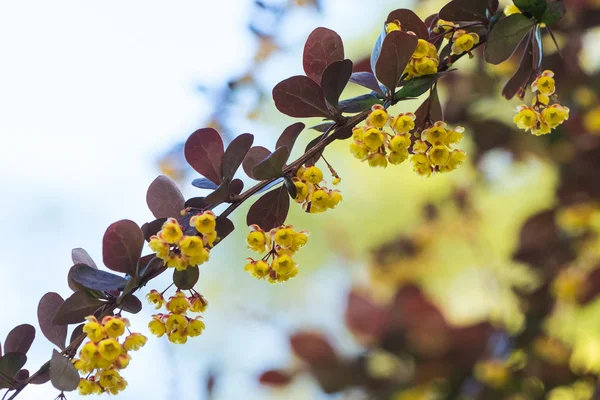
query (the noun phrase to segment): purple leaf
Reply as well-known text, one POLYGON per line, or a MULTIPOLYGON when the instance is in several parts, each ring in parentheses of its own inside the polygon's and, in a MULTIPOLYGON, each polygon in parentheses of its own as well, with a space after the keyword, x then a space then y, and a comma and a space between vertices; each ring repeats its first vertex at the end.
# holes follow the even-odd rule
POLYGON ((279 111, 289 116, 298 118, 311 117, 330 117, 331 115, 326 105, 323 92, 321 88, 316 82, 305 76, 294 76, 277 84, 273 89, 272 93, 275 104, 279 111))
POLYGON ((230 183, 229 188, 229 195, 239 195, 242 191, 244 187, 244 184, 242 180, 239 179, 235 179, 230 183))
POLYGON ((58 390, 67 392, 75 390, 78 386, 80 380, 79 373, 75 368, 70 359, 55 350, 54 349, 50 363, 50 379, 53 386, 58 390))
POLYGON ((110 291, 117 290, 122 291, 127 283, 126 279, 120 276, 104 271, 92 268, 84 264, 78 264, 73 266, 70 275, 71 279, 84 287, 88 289, 102 291, 110 291))
POLYGON ((322 133, 326 131, 336 124, 333 122, 325 122, 311 127, 308 129, 315 130, 322 133))
POLYGON ((54 292, 48 292, 40 300, 37 311, 39 325, 43 334, 49 341, 57 346, 62 350, 65 348, 65 343, 67 335, 67 325, 58 325, 51 323, 57 311, 64 302, 63 298, 58 294, 54 292))
POLYGON ((160 175, 151 183, 147 191, 146 197, 147 205, 155 218, 161 218, 176 217, 184 207, 185 200, 181 192, 174 181, 164 175, 160 175))
POLYGON ((120 220, 110 225, 105 232, 103 239, 103 260, 105 265, 111 270, 124 273, 135 276, 137 263, 141 255, 144 241, 143 233, 136 223, 130 220, 120 220))
POLYGON ((227 176, 222 182, 215 190, 204 198, 205 202, 212 205, 217 205, 223 202, 228 198, 229 194, 229 186, 231 182, 231 178, 227 176))
POLYGON ((344 60, 344 53, 343 42, 336 32, 326 28, 320 27, 314 30, 308 37, 304 48, 303 57, 303 64, 304 70, 307 76, 317 83, 321 82, 321 77, 326 67, 335 61, 344 60))
POLYGON ((252 173, 254 178, 260 180, 266 180, 279 177, 283 175, 282 169, 289 157, 289 149, 284 146, 278 148, 266 158, 260 162, 253 168, 252 173))
POLYGON ((386 22, 393 22, 397 20, 401 23, 401 27, 402 31, 411 31, 415 33, 417 37, 421 39, 428 40, 429 38, 429 33, 427 27, 423 21, 412 11, 408 9, 398 9, 391 12, 388 16, 386 22))
POLYGON ((352 61, 346 59, 341 61, 336 61, 330 64, 325 70, 322 75, 321 86, 326 100, 333 110, 337 110, 338 106, 338 101, 352 74, 352 61))
POLYGON ((382 82, 390 91, 394 91, 417 45, 417 37, 401 31, 392 31, 384 38, 380 54, 375 67, 375 74, 378 80, 382 82))
POLYGON ((76 324, 84 321, 86 317, 94 314, 99 309, 107 303, 93 297, 86 291, 82 290, 83 291, 77 291, 64 301, 57 311, 52 321, 55 324, 61 325, 76 324))
POLYGON ((213 190, 219 187, 220 186, 214 183, 210 180, 206 178, 197 178, 192 181, 192 185, 197 188, 213 190))
POLYGON ((419 107, 415 112, 415 125, 416 129, 420 131, 424 128, 426 122, 430 120, 434 122, 439 121, 443 121, 443 114, 437 90, 433 90, 431 94, 419 107))
POLYGON ((452 0, 441 9, 439 13, 439 18, 448 21, 456 22, 461 21, 467 22, 476 21, 487 22, 486 11, 488 2, 484 0, 452 0))
POLYGON ((72 250, 72 255, 71 253, 73 264, 81 264, 79 263, 85 264, 93 268, 98 268, 94 261, 91 257, 87 252, 87 251, 81 248, 76 248, 72 250))
POLYGON ((250 178, 259 180, 253 176, 253 170, 256 165, 268 157, 271 153, 269 150, 261 146, 255 146, 250 149, 247 154, 242 164, 243 168, 245 172, 250 178))
POLYGON ((226 217, 220 216, 216 218, 216 230, 217 234, 218 242, 219 243, 227 236, 234 231, 235 227, 232 221, 226 217))
POLYGON ((527 42, 518 68, 512 77, 507 81, 502 90, 502 95, 507 99, 513 98, 518 92, 521 87, 527 86, 533 73, 533 54, 530 40, 528 40, 529 34, 524 40, 527 42))
POLYGON ((12 329, 9 333, 5 341, 4 346, 4 350, 6 354, 15 352, 16 353, 21 353, 26 354, 31 346, 34 340, 35 336, 35 328, 28 324, 22 324, 12 329))
POLYGON ((247 133, 238 136, 231 141, 224 154, 222 161, 222 175, 224 179, 232 179, 235 173, 241 164, 253 143, 254 135, 247 133))
POLYGON ((289 208, 290 203, 289 196, 284 185, 265 194, 256 201, 250 208, 247 215, 247 224, 249 225, 256 224, 266 231, 281 225, 285 222, 289 208))
POLYGON ((383 96, 383 92, 378 82, 373 73, 369 72, 353 72, 349 80, 351 82, 364 87, 370 89, 383 96))
POLYGON ((287 127, 282 133, 278 139, 276 143, 276 149, 284 146, 288 148, 291 153, 291 151, 297 138, 302 131, 305 127, 305 123, 298 122, 287 127))
POLYGON ((122 310, 130 313, 135 314, 139 313, 142 309, 142 304, 140 300, 135 296, 131 294, 130 294, 123 298, 124 299, 120 306, 122 310))
POLYGON ((208 179, 217 184, 221 184, 221 172, 222 158, 224 154, 224 146, 220 135, 214 128, 204 128, 196 131, 189 137, 185 144, 184 151, 185 158, 192 168, 208 179))
MULTIPOLYGON (((143 224, 141 228, 142 232, 143 232, 144 240, 149 241, 151 236, 155 235, 161 230, 162 226, 166 220, 166 218, 160 218, 153 221, 143 224)), ((186 203, 185 207, 189 207, 186 203)), ((187 201, 195 199, 193 198, 187 201)))

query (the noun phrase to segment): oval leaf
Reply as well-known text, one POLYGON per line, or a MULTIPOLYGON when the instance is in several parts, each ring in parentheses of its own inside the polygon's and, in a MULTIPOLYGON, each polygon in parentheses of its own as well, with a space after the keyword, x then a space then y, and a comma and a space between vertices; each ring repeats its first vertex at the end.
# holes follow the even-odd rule
POLYGON ((105 265, 111 270, 128 274, 134 276, 136 272, 136 267, 142 251, 144 240, 143 233, 136 223, 130 220, 122 220, 114 223, 109 226, 106 231, 103 238, 103 260, 105 265))
MULTIPOLYGON (((25 364, 27 359, 26 354, 15 352, 8 352, 1 357, 0 358, 0 372, 2 375, 12 379, 13 379, 25 364)), ((4 379, 0 378, 0 388, 8 388, 12 386, 12 382, 8 382, 4 379)))
POLYGON ((515 5, 523 12, 528 13, 534 17, 538 20, 542 20, 541 19, 547 7, 547 3, 546 0, 513 0, 514 5, 515 5))
POLYGON ((215 189, 219 186, 206 178, 199 178, 193 180, 192 183, 193 186, 202 189, 208 189, 213 190, 215 189))
POLYGON ((552 2, 547 4, 547 7, 541 18, 541 22, 542 22, 550 26, 554 24, 560 20, 564 15, 566 11, 563 1, 552 2))
POLYGON ((523 53, 519 67, 512 77, 508 80, 502 90, 502 95, 507 99, 511 99, 516 95, 520 88, 527 86, 533 73, 533 53, 531 43, 531 41, 526 39, 526 47, 523 53))
POLYGON ((80 380, 78 371, 75 368, 71 360, 55 350, 54 349, 50 363, 50 379, 53 386, 60 391, 72 391, 77 388, 80 380))
POLYGON ((467 22, 472 21, 478 21, 487 22, 486 11, 488 2, 484 0, 453 0, 441 9, 439 13, 439 18, 448 21, 456 22, 457 21, 463 21, 467 22))
POLYGON ((52 321, 57 311, 64 302, 63 298, 58 294, 54 292, 48 292, 40 300, 37 311, 38 320, 42 333, 50 342, 54 344, 62 350, 65 348, 65 343, 67 335, 67 325, 55 325, 52 321))
POLYGON ((250 208, 247 215, 247 224, 249 225, 256 224, 266 231, 268 231, 278 226, 283 225, 287 216, 289 210, 290 200, 285 186, 282 186, 265 194, 256 201, 250 208))
POLYGON ((435 82, 445 74, 452 71, 453 70, 442 72, 435 74, 427 75, 415 78, 409 80, 396 92, 395 97, 398 101, 399 100, 410 98, 415 98, 421 95, 431 88, 435 82))
POLYGON ((336 360, 336 355, 333 348, 325 336, 322 334, 314 332, 300 332, 290 336, 290 344, 292 349, 297 356, 306 362, 311 365, 321 365, 336 360))
POLYGON ((69 339, 69 344, 71 344, 78 340, 79 338, 83 333, 83 328, 85 325, 84 323, 76 326, 73 330, 69 339))
POLYGON ((218 216, 216 220, 216 229, 218 241, 217 244, 221 241, 226 237, 232 232, 234 231, 235 227, 232 221, 226 217, 222 216, 218 216))
POLYGON ((254 167, 269 156, 271 153, 269 150, 261 146, 255 146, 250 149, 247 154, 242 164, 244 171, 250 178, 258 180, 258 179, 254 177, 253 172, 254 167))
POLYGON ((438 94, 437 89, 434 89, 431 94, 419 107, 415 112, 415 127, 417 131, 421 131, 424 127, 426 122, 429 121, 433 123, 437 121, 444 121, 443 113, 440 102, 438 94))
POLYGON ((411 10, 407 9, 398 9, 391 12, 386 20, 387 23, 397 21, 401 22, 401 27, 402 31, 411 31, 415 33, 417 37, 421 39, 428 40, 429 38, 429 33, 427 27, 423 21, 411 10))
POLYGON ((71 279, 86 288, 89 289, 101 291, 106 291, 117 290, 122 291, 127 283, 126 279, 120 276, 92 268, 84 264, 74 265, 70 274, 71 279))
POLYGON ((216 184, 221 184, 221 168, 222 158, 224 154, 224 146, 220 135, 214 128, 204 128, 196 131, 187 139, 184 148, 184 153, 186 160, 192 168, 202 175, 216 184))
POLYGON ((141 271, 141 276, 144 281, 148 281, 155 278, 166 270, 167 268, 164 261, 157 257, 153 257, 141 271))
POLYGON ((229 195, 233 196, 238 195, 243 191, 244 185, 243 181, 239 179, 235 179, 230 183, 229 188, 229 195))
POLYGON ((362 95, 349 99, 344 100, 339 103, 340 110, 343 112, 352 113, 356 113, 364 111, 369 109, 375 104, 383 104, 383 101, 374 94, 371 93, 362 95))
POLYGON ((183 290, 187 290, 192 289, 197 282, 199 278, 199 267, 189 267, 181 271, 175 270, 173 274, 173 282, 177 288, 183 290))
POLYGON ((488 41, 484 53, 484 57, 486 61, 492 64, 499 64, 507 59, 513 54, 521 40, 531 29, 535 25, 535 21, 521 14, 513 14, 498 21, 494 26, 489 35, 488 41))
POLYGON ((284 371, 278 370, 269 370, 262 373, 259 378, 259 382, 264 385, 268 386, 279 387, 287 385, 292 382, 293 376, 289 373, 284 371))
POLYGON ((336 61, 344 60, 344 52, 343 43, 340 37, 336 32, 326 28, 320 27, 312 31, 305 44, 303 55, 303 64, 304 70, 307 76, 317 83, 321 82, 321 77, 327 66, 336 61))
POLYGON ((120 304, 120 308, 124 311, 134 314, 135 314, 139 313, 142 309, 142 304, 140 300, 135 296, 131 294, 124 296, 124 301, 120 304))
POLYGON ((61 325, 76 324, 84 321, 86 317, 92 315, 101 307, 106 303, 98 299, 93 297, 86 291, 77 291, 64 301, 57 311, 52 321, 54 324, 61 325))
POLYGON ((6 354, 11 353, 21 353, 26 354, 30 348, 34 340, 35 336, 35 329, 32 325, 26 324, 22 324, 12 329, 9 333, 5 341, 4 346, 4 350, 6 354))
POLYGON ((155 218, 161 218, 176 217, 184 207, 185 200, 181 192, 174 181, 168 177, 163 175, 160 175, 151 183, 147 191, 146 197, 147 205, 155 218))
POLYGON ((224 154, 222 161, 222 175, 224 179, 232 179, 251 147, 253 143, 254 137, 252 134, 246 133, 238 136, 231 141, 224 154))
POLYGON ((31 379, 28 383, 38 385, 47 383, 50 379, 50 375, 49 371, 50 365, 50 361, 47 361, 37 372, 31 379))
POLYGON ((351 82, 364 87, 370 89, 374 91, 380 95, 384 95, 378 82, 373 73, 369 72, 353 72, 349 80, 351 82))
POLYGON ((252 173, 254 178, 260 180, 266 180, 279 177, 283 175, 282 169, 289 157, 289 149, 284 146, 278 148, 265 159, 257 164, 253 169, 252 173))
POLYGON ((416 36, 400 31, 392 31, 384 38, 380 54, 375 67, 375 74, 378 80, 384 84, 389 90, 393 92, 401 78, 406 66, 410 60, 416 48, 418 40, 416 36))
POLYGON ((353 65, 351 61, 346 59, 341 61, 336 61, 330 64, 325 70, 322 75, 321 84, 325 99, 334 111, 338 109, 338 101, 352 74, 352 67, 353 65))
POLYGON ((297 195, 297 187, 296 187, 294 182, 288 176, 284 176, 284 184, 288 192, 288 193, 292 199, 295 199, 297 195))
POLYGON ((88 253, 87 251, 82 248, 76 248, 72 250, 72 255, 71 253, 73 264, 85 264, 91 267, 96 269, 98 268, 94 261, 88 253))
POLYGON ((276 149, 284 146, 288 148, 291 153, 291 151, 297 138, 302 131, 305 127, 305 123, 298 122, 287 127, 282 133, 278 139, 276 143, 276 149))
POLYGON ((316 82, 305 76, 294 76, 277 84, 273 89, 272 93, 275 104, 279 111, 289 116, 298 118, 311 117, 330 117, 331 115, 326 105, 323 92, 321 88, 316 82))
POLYGON ((204 198, 204 201, 209 204, 215 205, 219 204, 223 202, 228 198, 229 194, 229 185, 231 181, 231 177, 226 177, 222 182, 216 190, 215 190, 204 198))

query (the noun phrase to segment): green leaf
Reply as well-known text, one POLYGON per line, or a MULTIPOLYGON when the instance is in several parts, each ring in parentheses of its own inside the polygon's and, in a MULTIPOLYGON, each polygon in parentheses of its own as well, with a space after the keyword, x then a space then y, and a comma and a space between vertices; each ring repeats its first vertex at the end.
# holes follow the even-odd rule
MULTIPOLYGON (((27 356, 25 354, 17 352, 9 352, 0 357, 0 376, 11 378, 14 378, 19 371, 25 364, 27 360, 27 356)), ((8 388, 12 386, 10 382, 8 382, 0 377, 0 388, 8 388)))
POLYGON ((259 180, 266 180, 282 176, 282 169, 289 157, 290 150, 284 146, 277 149, 266 158, 255 166, 252 171, 253 177, 259 180))
POLYGON ((177 288, 183 290, 187 290, 192 289, 197 282, 199 278, 199 268, 196 266, 191 266, 181 271, 175 270, 173 276, 173 282, 177 288))
POLYGON ((444 72, 413 78, 409 80, 396 92, 395 97, 396 100, 400 100, 410 98, 414 98, 419 96, 424 93, 432 87, 434 83, 444 75, 453 70, 449 70, 444 72))
POLYGON ((374 94, 371 93, 344 100, 339 103, 340 108, 342 112, 352 113, 356 113, 364 111, 369 109, 375 104, 383 104, 383 101, 374 94))
POLYGON ((541 17, 540 21, 545 23, 546 25, 550 26, 554 24, 561 19, 564 15, 566 10, 564 4, 562 0, 559 1, 548 3, 546 9, 541 17))
POLYGON ((50 363, 50 379, 53 386, 58 390, 67 392, 75 390, 78 386, 80 380, 78 371, 75 368, 71 360, 67 358, 54 349, 50 363))
POLYGON ((490 32, 487 44, 484 53, 484 57, 486 61, 492 64, 499 64, 509 58, 514 52, 523 38, 531 29, 535 25, 535 21, 521 14, 514 14, 498 21, 490 32))
POLYGON ((76 292, 68 298, 65 301, 56 312, 52 322, 55 324, 61 325, 76 324, 84 321, 86 316, 92 315, 102 306, 106 304, 105 302, 93 297, 87 292, 87 291, 84 290, 76 292))
POLYGON ((546 10, 547 6, 546 0, 513 0, 513 2, 522 12, 526 12, 534 17, 538 20, 541 20, 542 16, 546 10))

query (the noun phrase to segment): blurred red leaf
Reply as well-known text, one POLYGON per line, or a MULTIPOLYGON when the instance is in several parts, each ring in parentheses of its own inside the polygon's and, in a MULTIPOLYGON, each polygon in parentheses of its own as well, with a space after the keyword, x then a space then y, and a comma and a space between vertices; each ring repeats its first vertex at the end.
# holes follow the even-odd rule
POLYGON ((313 365, 324 364, 328 363, 337 359, 335 351, 327 339, 323 334, 315 332, 300 332, 293 334, 290 338, 290 342, 292 349, 297 356, 309 364, 313 365))
POLYGON ((293 375, 290 374, 284 371, 278 370, 269 370, 262 373, 259 378, 259 382, 264 385, 271 386, 284 386, 289 384, 293 380, 293 375))
POLYGON ((389 312, 387 308, 376 304, 365 296, 357 291, 353 290, 349 293, 345 316, 346 324, 352 332, 361 335, 374 338, 380 338, 386 330, 389 323, 389 312))

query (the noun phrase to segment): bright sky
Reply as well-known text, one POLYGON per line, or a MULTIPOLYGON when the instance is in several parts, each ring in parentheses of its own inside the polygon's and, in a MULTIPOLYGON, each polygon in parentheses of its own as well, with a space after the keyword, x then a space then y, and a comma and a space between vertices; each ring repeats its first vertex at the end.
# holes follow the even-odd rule
MULTIPOLYGON (((155 158, 201 125, 209 108, 195 90, 199 82, 218 82, 243 69, 254 48, 245 30, 252 2, 248 0, 232 0, 223 2, 182 0, 167 2, 155 0, 102 1, 62 0, 23 0, 0 2, 0 145, 2 149, 0 156, 0 241, 6 250, 0 265, 3 286, 0 303, 4 305, 0 336, 4 337, 13 326, 26 322, 36 326, 36 304, 45 291, 53 290, 68 297, 65 274, 70 264, 70 249, 84 246, 100 264, 100 241, 107 224, 126 217, 140 223, 151 218, 144 201, 146 188, 156 175, 155 158)), ((221 351, 224 367, 240 363, 254 369, 257 360, 283 364, 288 358, 275 355, 285 351, 285 339, 270 326, 260 327, 222 338, 217 327, 199 348, 174 349, 164 341, 154 340, 142 351, 136 354, 125 374, 130 386, 120 399, 175 399, 185 390, 187 400, 199 399, 203 367, 221 351), (284 349, 267 356, 260 349, 267 339, 271 348, 284 349), (259 339, 240 346, 239 335, 259 339), (226 350, 224 340, 239 341, 226 350)), ((336 0, 326 1, 325 18, 298 16, 303 28, 294 33, 305 36, 313 27, 324 25, 338 30, 344 39, 357 39, 356 23, 369 13, 384 16, 392 1, 369 2, 336 0)), ((254 388, 251 375, 241 377, 234 374, 227 376, 220 398, 228 399, 254 388)), ((48 358, 52 349, 39 332, 27 366, 33 370, 48 358)), ((51 385, 28 388, 19 399, 52 399, 57 395, 51 385)), ((131 320, 145 332, 148 313, 131 320)), ((269 398, 263 390, 253 398, 269 398)), ((216 325, 236 322, 214 319, 216 325)))

